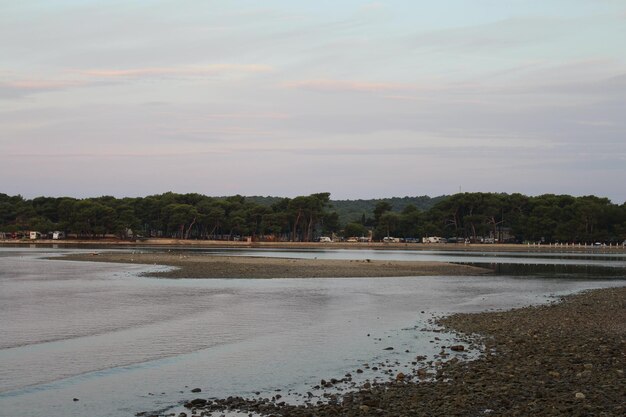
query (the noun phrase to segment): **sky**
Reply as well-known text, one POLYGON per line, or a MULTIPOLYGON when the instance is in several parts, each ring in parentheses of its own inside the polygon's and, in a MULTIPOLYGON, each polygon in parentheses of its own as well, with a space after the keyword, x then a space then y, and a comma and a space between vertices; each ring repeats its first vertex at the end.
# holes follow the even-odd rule
POLYGON ((220 196, 233 194, 287 196, 330 192, 333 199, 452 194, 459 192, 518 192, 532 196, 547 193, 604 196, 621 205, 626 199, 626 5, 623 0, 392 0, 388 1, 202 0, 0 0, 0 193, 26 196, 142 196, 170 191, 220 196))

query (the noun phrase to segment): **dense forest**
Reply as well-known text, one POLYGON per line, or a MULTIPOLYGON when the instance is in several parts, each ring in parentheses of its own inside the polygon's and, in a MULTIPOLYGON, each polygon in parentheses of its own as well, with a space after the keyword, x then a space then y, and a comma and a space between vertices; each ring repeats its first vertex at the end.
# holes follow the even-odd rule
POLYGON ((114 235, 122 239, 135 238, 167 237, 185 239, 238 239, 244 236, 257 240, 276 241, 313 241, 320 236, 353 237, 373 237, 376 241, 388 236, 409 239, 418 239, 425 236, 442 236, 453 241, 492 242, 622 242, 626 239, 626 204, 618 205, 605 198, 592 196, 576 197, 565 195, 524 196, 520 194, 464 193, 433 198, 427 196, 372 200, 350 200, 332 201, 328 192, 290 198, 266 197, 210 197, 199 194, 167 193, 139 198, 117 198, 109 196, 81 199, 66 197, 40 197, 29 199, 0 193, 0 230, 6 238, 21 238, 28 231, 37 231, 46 234, 53 231, 63 231, 67 236, 82 238, 100 238, 114 235))
MULTIPOLYGON (((428 210, 438 202, 448 197, 444 195, 436 197, 423 196, 411 197, 396 197, 380 199, 337 200, 331 200, 330 210, 337 212, 339 223, 343 225, 353 222, 363 222, 364 218, 372 214, 377 204, 382 203, 388 203, 392 211, 402 211, 408 206, 413 206, 422 211, 428 210)), ((263 205, 270 206, 280 200, 280 197, 270 197, 255 196, 251 197, 246 197, 246 200, 263 205)))

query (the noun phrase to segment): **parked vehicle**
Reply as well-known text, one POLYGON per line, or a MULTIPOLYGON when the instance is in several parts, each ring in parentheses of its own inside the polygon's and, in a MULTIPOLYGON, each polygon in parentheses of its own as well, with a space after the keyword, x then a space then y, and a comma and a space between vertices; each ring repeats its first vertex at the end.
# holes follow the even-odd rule
POLYGON ((319 242, 322 243, 331 243, 332 241, 331 237, 323 236, 319 238, 319 242))
POLYGON ((447 243, 447 241, 445 238, 436 236, 433 236, 429 237, 425 237, 422 239, 423 243, 447 243))

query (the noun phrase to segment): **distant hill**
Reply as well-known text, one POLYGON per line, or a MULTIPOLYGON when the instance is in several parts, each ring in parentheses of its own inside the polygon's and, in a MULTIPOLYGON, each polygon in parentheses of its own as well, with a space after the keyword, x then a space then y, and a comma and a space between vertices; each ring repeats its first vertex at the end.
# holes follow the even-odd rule
MULTIPOLYGON (((407 197, 409 196, 378 199, 337 200, 331 200, 332 208, 338 213, 340 223, 343 224, 360 221, 364 215, 366 219, 373 217, 373 211, 376 205, 381 202, 386 202, 390 204, 393 211, 401 212, 407 205, 413 205, 422 211, 426 211, 439 202, 449 197, 445 195, 434 197, 425 196, 407 197)), ((269 206, 283 198, 280 197, 249 196, 244 198, 249 201, 259 204, 269 206)))

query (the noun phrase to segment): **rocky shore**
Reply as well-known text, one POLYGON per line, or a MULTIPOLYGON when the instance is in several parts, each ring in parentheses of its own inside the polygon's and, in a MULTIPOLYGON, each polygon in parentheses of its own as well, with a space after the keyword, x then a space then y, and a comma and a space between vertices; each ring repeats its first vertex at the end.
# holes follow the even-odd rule
MULTIPOLYGON (((411 370, 389 375, 387 382, 363 385, 348 393, 335 392, 322 395, 324 401, 307 400, 298 405, 287 404, 279 394, 269 398, 248 398, 232 397, 224 399, 196 398, 185 403, 186 412, 165 415, 188 416, 218 416, 229 410, 237 410, 250 415, 280 416, 522 416, 625 416, 626 410, 626 287, 587 292, 567 297, 562 302, 501 312, 455 315, 437 320, 437 324, 464 336, 464 344, 443 347, 436 360, 424 362, 424 357, 416 357, 411 370), (471 361, 459 360, 457 353, 479 346, 483 347, 481 358, 471 361)), ((317 389, 329 389, 349 382, 350 374, 343 378, 321 382, 317 389)), ((137 413, 148 417, 153 413, 137 413)))
POLYGON ((177 268, 166 272, 151 273, 150 276, 170 278, 305 278, 346 277, 384 277, 450 275, 477 275, 492 272, 486 269, 465 265, 437 262, 401 261, 350 260, 294 259, 229 256, 216 256, 203 254, 158 252, 134 253, 95 252, 88 254, 74 254, 56 259, 124 263, 173 266, 177 268))

